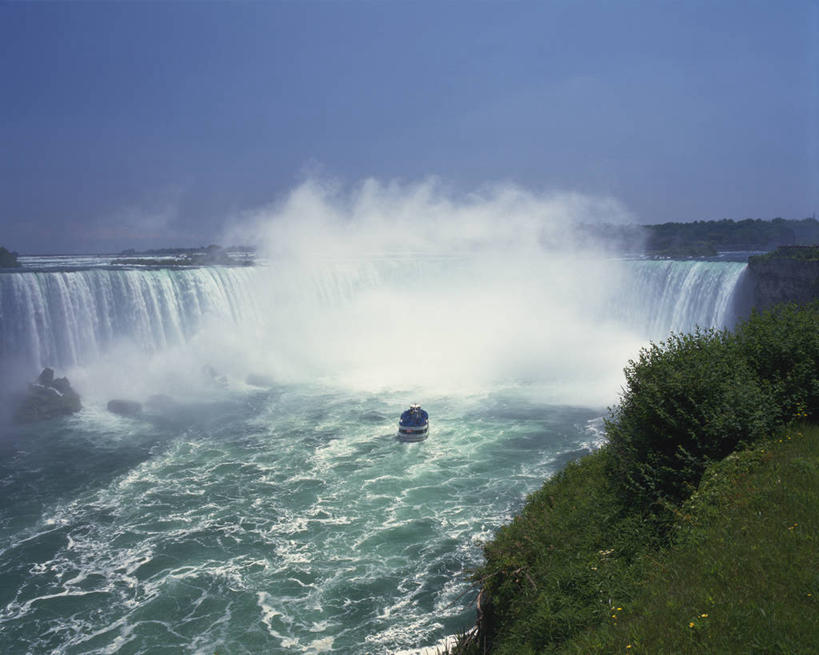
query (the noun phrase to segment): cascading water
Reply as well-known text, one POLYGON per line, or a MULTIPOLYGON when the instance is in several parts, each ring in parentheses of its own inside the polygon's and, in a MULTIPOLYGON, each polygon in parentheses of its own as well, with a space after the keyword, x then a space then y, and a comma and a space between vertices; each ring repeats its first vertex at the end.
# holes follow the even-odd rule
POLYGON ((747 265, 736 262, 688 261, 632 261, 627 264, 622 287, 612 300, 611 311, 619 318, 648 338, 659 339, 671 332, 689 332, 698 327, 730 328, 744 312, 741 299, 737 297, 747 265))
POLYGON ((212 267, 186 270, 113 270, 95 269, 75 271, 11 273, 0 275, 0 360, 21 360, 31 368, 42 366, 65 367, 92 363, 117 341, 131 341, 148 354, 187 341, 210 318, 219 318, 238 323, 254 319, 254 299, 250 285, 255 273, 252 269, 212 267))
MULTIPOLYGON (((180 270, 91 270, 0 274, 0 361, 24 363, 30 373, 43 366, 68 367, 92 364, 117 343, 130 342, 147 355, 188 342, 206 324, 218 323, 221 330, 255 332, 294 322, 297 332, 308 328, 323 311, 337 321, 335 329, 341 329, 356 303, 364 296, 382 304, 383 312, 401 313, 390 302, 402 296, 414 300, 388 327, 394 329, 403 322, 415 324, 418 313, 424 313, 426 321, 435 321, 428 302, 434 303, 442 286, 475 302, 472 316, 460 316, 479 332, 481 323, 493 322, 499 296, 486 278, 466 284, 465 276, 473 274, 463 260, 438 258, 424 262, 389 259, 327 262, 318 270, 302 275, 272 269, 215 267, 180 270)), ((658 339, 673 331, 689 331, 696 327, 730 327, 736 318, 734 295, 746 266, 740 263, 677 261, 621 261, 610 267, 618 281, 601 297, 570 300, 585 305, 590 321, 614 320, 643 338, 658 339)), ((522 285, 533 305, 540 299, 550 303, 549 312, 559 312, 561 298, 554 288, 543 299, 531 290, 538 287, 529 281, 522 285)), ((537 307, 527 307, 526 312, 541 315, 537 307)), ((552 287, 552 279, 543 279, 542 287, 552 287)), ((457 298, 446 298, 447 304, 457 304, 457 298)))
POLYGON ((475 616, 466 571, 480 563, 481 545, 546 478, 601 441, 600 416, 616 391, 621 367, 644 341, 694 326, 729 326, 744 264, 622 261, 517 251, 509 255, 483 251, 449 256, 328 258, 247 268, 38 271, 0 274, 0 357, 5 373, 19 363, 18 386, 46 365, 63 367, 83 396, 84 410, 71 418, 0 430, 0 652, 99 653, 408 653, 469 627, 475 616), (414 400, 430 411, 430 437, 417 445, 394 440, 398 415, 414 400), (135 419, 106 412, 105 401, 119 396, 144 402, 159 391, 168 395, 135 419), (218 379, 202 375, 202 364, 214 365, 218 379), (252 372, 262 373, 253 387, 244 382, 252 372))

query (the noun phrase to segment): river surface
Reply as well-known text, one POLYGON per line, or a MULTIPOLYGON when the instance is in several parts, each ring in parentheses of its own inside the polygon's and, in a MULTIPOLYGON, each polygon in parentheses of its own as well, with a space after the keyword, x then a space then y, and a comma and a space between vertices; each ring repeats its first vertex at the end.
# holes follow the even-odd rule
POLYGON ((188 269, 118 268, 104 258, 27 259, 28 271, 0 273, 0 357, 6 390, 21 389, 47 364, 68 377, 83 397, 83 409, 73 416, 20 426, 0 421, 0 653, 203 653, 403 653, 434 645, 474 623, 476 590, 468 573, 481 564, 482 546, 547 478, 602 442, 602 418, 616 399, 625 363, 646 342, 675 330, 730 324, 745 264, 728 262, 587 261, 516 257, 502 262, 481 258, 343 260, 316 266, 188 269), (431 416, 430 437, 422 443, 404 444, 395 439, 398 416, 411 402, 420 402, 431 416), (123 397, 143 403, 143 414, 132 419, 107 412, 107 400, 123 397))
POLYGON ((281 387, 220 393, 217 403, 181 405, 136 420, 113 416, 91 406, 75 416, 17 430, 5 443, 0 468, 2 522, 0 526, 0 624, 5 653, 307 652, 384 653, 430 644, 474 622, 474 592, 466 576, 480 561, 480 546, 545 478, 596 443, 598 410, 536 405, 511 396, 427 399, 433 427, 427 442, 400 444, 393 435, 403 397, 348 395, 315 388, 281 387))

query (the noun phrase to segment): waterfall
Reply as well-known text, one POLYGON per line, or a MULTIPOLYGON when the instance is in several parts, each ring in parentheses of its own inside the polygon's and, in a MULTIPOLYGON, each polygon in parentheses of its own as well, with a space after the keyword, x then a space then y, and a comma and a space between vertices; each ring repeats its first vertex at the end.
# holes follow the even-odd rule
POLYGON ((124 343, 134 352, 155 355, 200 337, 199 356, 223 369, 233 365, 287 379, 353 376, 366 389, 378 384, 451 384, 542 379, 547 374, 552 385, 568 388, 571 375, 582 388, 606 370, 618 371, 638 344, 696 327, 731 327, 735 321, 737 298, 746 266, 740 262, 580 260, 570 257, 493 258, 482 256, 401 258, 387 256, 240 268, 206 267, 196 269, 116 270, 108 268, 0 273, 0 364, 24 379, 44 365, 62 369, 93 364, 124 343))
POLYGON ((744 262, 680 261, 665 260, 661 261, 628 261, 619 290, 611 299, 611 312, 640 333, 651 339, 662 339, 671 332, 689 332, 698 327, 731 328, 744 311, 740 294, 747 266, 744 262))
POLYGON ((193 335, 208 317, 221 317, 237 323, 252 319, 256 310, 250 282, 256 273, 253 269, 212 267, 182 270, 114 270, 96 269, 73 271, 11 273, 0 275, 0 361, 12 361, 34 369, 41 366, 64 367, 87 363, 97 358, 118 340, 129 340, 146 352, 155 352, 183 342, 193 335))

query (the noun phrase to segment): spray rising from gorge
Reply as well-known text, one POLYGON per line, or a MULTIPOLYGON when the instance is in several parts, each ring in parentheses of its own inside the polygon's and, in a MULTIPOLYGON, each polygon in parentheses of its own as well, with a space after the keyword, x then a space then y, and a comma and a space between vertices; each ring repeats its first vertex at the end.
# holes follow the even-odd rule
POLYGON ((591 238, 584 225, 627 220, 618 204, 574 195, 537 195, 509 186, 459 198, 434 183, 404 186, 370 182, 350 191, 310 181, 274 206, 239 218, 224 241, 258 245, 256 267, 188 267, 118 266, 94 257, 0 274, 0 369, 9 387, 19 387, 51 365, 81 393, 83 409, 72 415, 18 426, 2 425, 0 481, 0 623, 8 652, 130 652, 147 655, 161 648, 189 652, 398 653, 451 636, 475 620, 466 572, 480 564, 481 546, 545 479, 602 441, 601 414, 617 395, 623 364, 648 340, 676 330, 732 324, 746 265, 734 262, 628 260, 608 244, 591 238), (411 401, 421 401, 430 414, 430 436, 422 443, 396 442, 396 417, 411 401), (145 408, 127 417, 106 410, 112 398, 145 408))
POLYGON ((732 324, 735 291, 744 271, 744 264, 627 260, 580 228, 594 222, 624 222, 628 216, 615 202, 572 195, 539 196, 514 187, 501 187, 455 200, 432 181, 412 186, 384 185, 371 181, 350 192, 316 182, 304 183, 276 206, 243 216, 231 231, 231 238, 261 245, 262 264, 251 269, 210 267, 182 270, 90 270, 22 273, 0 276, 3 315, 16 318, 3 324, 0 352, 9 370, 30 375, 42 366, 62 367, 90 393, 146 394, 148 390, 195 391, 197 373, 204 364, 238 381, 253 373, 283 382, 315 382, 361 390, 406 390, 441 393, 480 392, 499 387, 524 385, 554 402, 602 406, 614 400, 623 363, 648 339, 662 338, 670 331, 732 324))

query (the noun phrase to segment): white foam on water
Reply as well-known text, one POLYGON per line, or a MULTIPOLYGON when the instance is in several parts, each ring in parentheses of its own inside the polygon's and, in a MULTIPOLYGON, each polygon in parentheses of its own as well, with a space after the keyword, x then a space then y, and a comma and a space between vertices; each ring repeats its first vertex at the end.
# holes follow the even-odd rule
POLYGON ((268 264, 251 269, 199 269, 183 271, 46 271, 0 275, 0 313, 21 319, 0 326, 0 359, 19 358, 30 368, 59 363, 83 395, 85 409, 73 418, 26 431, 14 456, 20 467, 3 469, 4 487, 42 504, 8 529, 9 541, 0 550, 0 572, 14 581, 14 596, 0 611, 5 638, 43 652, 149 653, 156 644, 191 652, 262 652, 431 653, 474 620, 467 570, 479 565, 483 545, 565 458, 600 446, 603 440, 601 408, 615 399, 623 365, 645 341, 694 323, 717 326, 730 321, 731 299, 743 265, 688 262, 628 262, 609 257, 597 244, 580 245, 572 239, 576 222, 617 207, 500 189, 459 202, 431 186, 383 188, 369 186, 347 196, 302 187, 278 207, 253 217, 254 232, 270 245, 268 264), (420 444, 401 444, 394 437, 399 411, 418 399, 431 411, 430 437, 420 444), (144 401, 157 392, 170 395, 138 420, 115 416, 104 409, 112 396, 144 401), (248 373, 268 378, 264 390, 246 383, 248 373), (16 578, 19 557, 25 562, 25 574, 16 578))
POLYGON ((441 655, 447 652, 456 645, 458 639, 457 635, 449 635, 439 640, 434 644, 430 646, 423 646, 418 648, 389 651, 389 655, 441 655))
POLYGON ((730 325, 735 317, 732 300, 745 265, 728 262, 625 261, 612 257, 605 244, 577 236, 582 222, 621 220, 625 212, 612 201, 561 194, 536 194, 512 187, 499 187, 458 199, 436 184, 384 185, 372 181, 344 193, 313 182, 301 186, 281 203, 245 218, 242 231, 268 250, 268 264, 249 268, 208 267, 182 270, 86 270, 13 273, 0 276, 0 314, 16 317, 0 326, 0 358, 35 375, 38 366, 57 366, 69 372, 83 394, 104 404, 113 396, 142 400, 156 392, 207 398, 222 390, 245 389, 248 373, 286 384, 316 383, 367 392, 415 391, 459 396, 519 385, 530 386, 548 402, 603 406, 615 401, 623 364, 649 338, 664 338, 670 330, 730 325))

